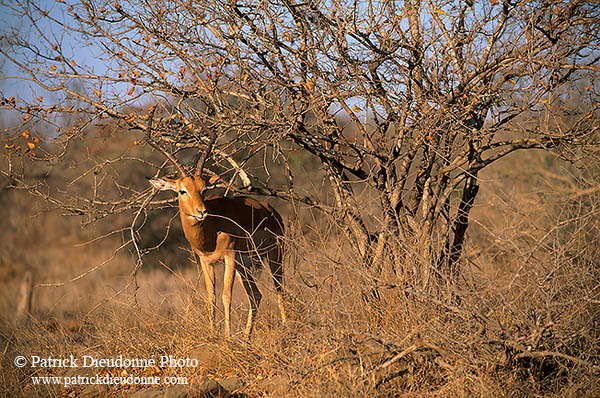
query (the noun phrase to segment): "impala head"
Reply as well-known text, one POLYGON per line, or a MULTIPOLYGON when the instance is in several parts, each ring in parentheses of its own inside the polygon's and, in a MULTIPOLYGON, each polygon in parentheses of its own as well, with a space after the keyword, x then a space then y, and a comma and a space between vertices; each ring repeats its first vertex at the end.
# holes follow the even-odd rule
POLYGON ((175 191, 178 195, 179 208, 183 215, 197 222, 204 221, 208 214, 203 200, 204 192, 206 185, 202 178, 197 175, 192 176, 187 176, 178 179, 158 178, 148 180, 154 187, 160 190, 170 190, 175 191))
MULTIPOLYGON (((162 178, 155 178, 148 180, 154 187, 160 190, 170 190, 175 191, 178 195, 179 208, 183 216, 187 217, 197 222, 202 222, 208 215, 204 202, 203 195, 207 186, 201 176, 203 171, 205 162, 211 150, 216 138, 215 133, 209 130, 210 137, 207 149, 199 158, 194 175, 189 175, 175 157, 166 150, 159 144, 152 141, 151 136, 152 122, 154 110, 152 110, 146 138, 146 141, 153 147, 163 154, 176 168, 180 177, 176 179, 162 178)), ((207 130, 202 123, 204 130, 207 130)))

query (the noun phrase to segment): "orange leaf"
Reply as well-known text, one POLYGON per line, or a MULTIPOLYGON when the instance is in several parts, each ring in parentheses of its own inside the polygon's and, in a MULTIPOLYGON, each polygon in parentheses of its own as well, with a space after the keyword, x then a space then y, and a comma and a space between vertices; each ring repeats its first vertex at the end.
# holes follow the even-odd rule
POLYGON ((150 38, 151 37, 148 36, 144 37, 144 42, 145 40, 148 44, 150 42, 150 38))
POLYGON ((103 13, 107 10, 103 7, 99 9, 99 12, 103 13))
POLYGON ((166 79, 166 72, 164 72, 160 75, 162 79, 166 79))
POLYGON ((135 86, 132 86, 128 92, 127 95, 132 95, 135 89, 135 86))
POLYGON ((43 98, 44 97, 40 96, 36 99, 41 102, 43 101, 43 98))
POLYGON ((28 120, 29 119, 29 115, 25 114, 27 115, 25 115, 21 118, 24 120, 28 120))
POLYGON ((56 71, 57 69, 57 67, 53 65, 49 68, 53 71, 56 71))
POLYGON ((181 68, 180 71, 180 75, 181 73, 182 79, 184 77, 186 73, 186 69, 185 68, 181 68))
POLYGON ((33 142, 29 142, 28 140, 27 144, 30 150, 36 149, 35 148, 35 144, 33 142))
POLYGON ((56 132, 60 132, 60 128, 58 126, 56 129, 56 132))
POLYGON ((137 69, 135 72, 134 70, 134 74, 137 78, 138 77, 140 73, 137 69))
POLYGON ((29 130, 25 130, 21 135, 25 138, 28 139, 30 134, 29 130))
POLYGON ((99 97, 101 97, 101 93, 100 90, 94 90, 94 93, 99 97))
POLYGON ((78 66, 77 65, 74 60, 71 60, 71 64, 74 66, 78 66))

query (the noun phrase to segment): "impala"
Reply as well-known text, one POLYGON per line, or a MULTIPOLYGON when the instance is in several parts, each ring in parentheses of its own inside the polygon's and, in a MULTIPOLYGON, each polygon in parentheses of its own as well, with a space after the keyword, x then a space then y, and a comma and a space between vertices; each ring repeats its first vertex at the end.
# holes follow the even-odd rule
POLYGON ((232 292, 235 274, 243 286, 249 301, 249 311, 245 331, 246 339, 251 334, 255 317, 262 297, 254 278, 263 263, 268 263, 276 291, 282 322, 286 323, 286 315, 283 304, 283 251, 282 246, 283 226, 282 219, 278 212, 266 202, 243 196, 227 197, 216 195, 205 197, 204 193, 207 186, 202 177, 205 162, 215 142, 215 134, 211 132, 207 150, 201 155, 196 167, 194 175, 189 175, 175 157, 160 145, 151 140, 152 117, 150 119, 146 139, 149 144, 164 155, 176 168, 179 175, 179 179, 155 178, 149 180, 152 186, 159 190, 171 190, 177 192, 181 223, 186 238, 200 259, 207 293, 210 327, 214 330, 215 314, 215 275, 214 266, 217 261, 224 261, 225 267, 222 299, 224 308, 226 338, 231 335, 230 317, 232 292))

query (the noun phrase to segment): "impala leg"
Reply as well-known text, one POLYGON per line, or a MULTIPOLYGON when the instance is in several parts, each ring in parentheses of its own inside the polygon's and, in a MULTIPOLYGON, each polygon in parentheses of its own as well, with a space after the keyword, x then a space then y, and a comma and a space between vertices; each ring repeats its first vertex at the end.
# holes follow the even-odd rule
POLYGON ((223 289, 223 293, 222 297, 224 309, 225 323, 225 337, 228 338, 231 336, 230 318, 231 304, 231 298, 233 287, 234 277, 236 269, 235 264, 235 252, 230 252, 225 257, 225 268, 223 289))
POLYGON ((268 260, 271 272, 277 295, 278 305, 283 324, 286 324, 287 317, 284 305, 283 278, 283 262, 282 249, 279 244, 270 250, 268 254, 269 258, 268 260))
POLYGON ((205 286, 207 294, 206 298, 206 302, 209 316, 209 320, 211 331, 214 331, 215 327, 216 298, 215 297, 215 274, 214 265, 206 261, 201 257, 200 258, 204 278, 205 282, 205 286))
POLYGON ((251 272, 252 260, 248 257, 244 256, 240 256, 243 263, 241 265, 238 269, 238 275, 243 286, 249 301, 249 311, 245 330, 244 334, 247 339, 249 338, 253 328, 254 321, 262 296, 251 272))

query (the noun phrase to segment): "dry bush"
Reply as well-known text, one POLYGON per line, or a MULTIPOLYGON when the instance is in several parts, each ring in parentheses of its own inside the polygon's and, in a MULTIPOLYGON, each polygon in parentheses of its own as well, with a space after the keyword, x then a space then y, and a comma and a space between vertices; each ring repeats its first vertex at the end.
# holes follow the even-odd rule
MULTIPOLYGON (((79 386, 70 390, 32 385, 30 376, 80 374, 71 369, 17 369, 11 364, 15 355, 83 356, 145 358, 162 355, 202 358, 203 367, 169 369, 108 369, 113 372, 185 376, 194 384, 206 377, 219 380, 235 375, 245 383, 238 396, 385 396, 597 396, 600 347, 598 224, 599 190, 594 188, 595 169, 577 175, 574 168, 545 154, 517 154, 482 175, 482 193, 475 207, 462 273, 456 284, 435 283, 423 284, 420 276, 429 265, 420 253, 419 238, 393 244, 396 252, 385 255, 387 263, 379 270, 367 268, 354 256, 334 219, 312 216, 309 211, 288 219, 286 273, 291 320, 286 328, 280 324, 268 273, 264 271, 259 284, 267 294, 260 311, 256 331, 249 342, 222 339, 220 332, 209 331, 196 268, 144 268, 137 277, 138 290, 131 288, 114 297, 134 265, 132 259, 122 258, 77 282, 56 288, 36 287, 31 322, 16 327, 4 321, 1 332, 4 349, 1 359, 3 396, 128 396, 141 387, 112 387, 107 389, 79 386), (527 166, 518 171, 510 166, 516 161, 527 166), (377 288, 378 298, 373 298, 373 288, 377 288)), ((27 253, 29 247, 19 240, 32 236, 49 247, 49 252, 28 258, 36 267, 36 282, 63 280, 80 264, 103 253, 83 254, 52 239, 36 236, 26 211, 17 216, 18 229, 5 243, 4 253, 27 253)), ((234 330, 240 331, 247 303, 238 285, 234 293, 234 330)), ((37 223, 59 225, 64 219, 45 212, 32 219, 37 223)), ((36 207, 22 199, 8 202, 13 209, 36 207)), ((16 277, 3 279, 3 291, 13 292, 16 277)), ((13 301, 12 294, 3 296, 2 312, 7 314, 13 301)), ((17 194, 3 192, 3 199, 17 194)), ((172 264, 166 255, 163 264, 172 264)))

